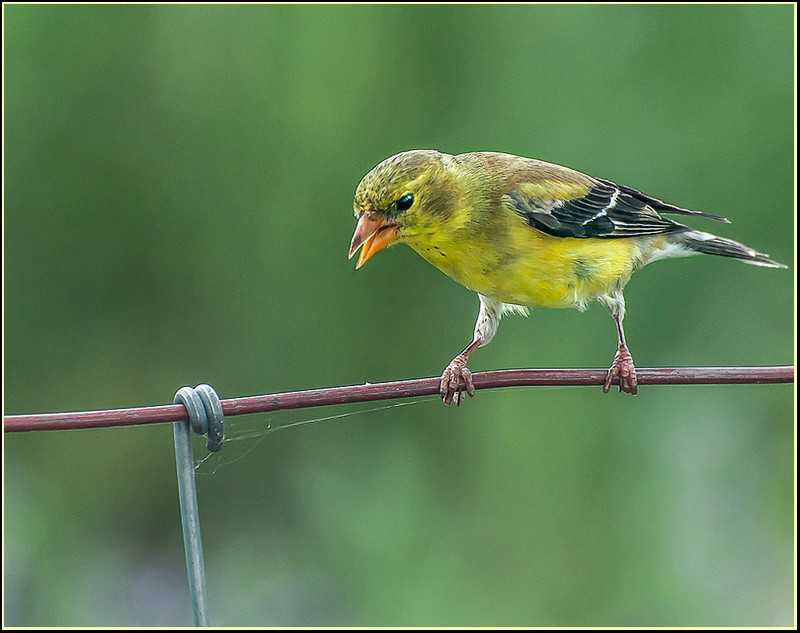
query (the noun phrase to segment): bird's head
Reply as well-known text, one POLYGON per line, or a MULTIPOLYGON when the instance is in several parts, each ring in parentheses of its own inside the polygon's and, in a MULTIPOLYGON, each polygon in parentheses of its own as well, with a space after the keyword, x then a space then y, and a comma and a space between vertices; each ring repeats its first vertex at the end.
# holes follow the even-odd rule
POLYGON ((393 242, 411 239, 431 230, 448 215, 458 188, 458 179, 454 173, 454 157, 434 150, 414 150, 401 153, 384 160, 363 178, 356 191, 354 201, 354 211, 358 222, 350 247, 349 258, 362 248, 355 268, 360 267, 376 253, 393 242))

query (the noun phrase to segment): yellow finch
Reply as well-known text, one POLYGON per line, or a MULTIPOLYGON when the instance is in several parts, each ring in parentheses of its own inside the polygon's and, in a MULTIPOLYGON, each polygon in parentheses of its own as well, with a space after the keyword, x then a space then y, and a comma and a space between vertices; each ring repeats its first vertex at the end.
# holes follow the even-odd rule
POLYGON ((622 324, 626 306, 622 292, 632 273, 646 264, 659 259, 705 253, 736 258, 750 264, 778 268, 786 267, 737 242, 693 229, 661 216, 667 214, 697 216, 727 222, 723 217, 677 207, 633 189, 543 161, 494 152, 477 152, 454 156, 431 150, 414 150, 391 156, 368 173, 358 185, 354 200, 357 225, 350 247, 350 258, 361 248, 356 269, 390 243, 403 242, 455 281, 479 294, 480 308, 472 342, 450 362, 442 374, 440 390, 445 404, 462 401, 464 388, 471 397, 475 391, 467 360, 474 350, 490 342, 504 312, 525 310, 525 306, 585 308, 588 301, 597 300, 606 306, 617 324, 619 347, 602 389, 605 393, 616 380, 621 391, 637 394, 635 366, 626 344, 622 324))

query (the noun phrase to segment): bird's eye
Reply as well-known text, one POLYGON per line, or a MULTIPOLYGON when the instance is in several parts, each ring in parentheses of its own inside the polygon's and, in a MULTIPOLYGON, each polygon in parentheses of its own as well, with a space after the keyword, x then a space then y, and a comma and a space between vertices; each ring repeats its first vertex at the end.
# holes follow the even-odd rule
POLYGON ((405 194, 397 201, 396 206, 399 211, 405 211, 411 208, 414 202, 414 198, 413 194, 405 194))

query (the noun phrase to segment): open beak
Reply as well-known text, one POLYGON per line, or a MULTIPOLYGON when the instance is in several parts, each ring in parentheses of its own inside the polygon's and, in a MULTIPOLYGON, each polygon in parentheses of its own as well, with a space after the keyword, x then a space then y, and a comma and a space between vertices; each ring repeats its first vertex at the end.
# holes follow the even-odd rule
POLYGON ((352 258, 356 251, 360 248, 362 249, 356 264, 356 270, 376 253, 394 241, 397 237, 398 226, 379 219, 374 218, 366 214, 362 214, 359 218, 355 232, 353 236, 348 258, 352 258))

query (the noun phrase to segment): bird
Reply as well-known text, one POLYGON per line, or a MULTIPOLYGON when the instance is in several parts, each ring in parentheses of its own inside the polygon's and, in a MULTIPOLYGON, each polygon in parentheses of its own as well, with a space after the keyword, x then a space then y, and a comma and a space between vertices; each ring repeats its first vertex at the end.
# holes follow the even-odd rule
POLYGON ((725 217, 675 206, 629 187, 540 160, 498 152, 474 152, 457 155, 422 149, 402 152, 383 160, 360 181, 354 196, 355 231, 350 244, 349 259, 360 249, 356 270, 386 246, 403 242, 447 276, 479 295, 480 307, 472 342, 447 365, 440 378, 440 394, 445 405, 463 403, 465 390, 470 397, 476 392, 467 362, 472 353, 492 341, 502 316, 511 312, 526 314, 529 307, 577 308, 583 311, 592 300, 605 305, 616 324, 618 347, 603 384, 604 393, 616 382, 620 392, 638 393, 636 369, 622 329, 625 312, 624 288, 634 272, 653 261, 703 253, 731 257, 753 265, 774 268, 787 267, 741 243, 698 230, 664 217, 668 215, 694 216, 728 223, 725 217))

